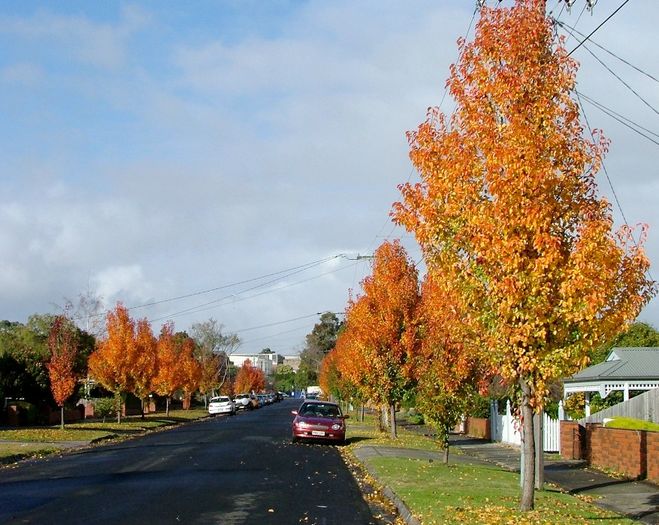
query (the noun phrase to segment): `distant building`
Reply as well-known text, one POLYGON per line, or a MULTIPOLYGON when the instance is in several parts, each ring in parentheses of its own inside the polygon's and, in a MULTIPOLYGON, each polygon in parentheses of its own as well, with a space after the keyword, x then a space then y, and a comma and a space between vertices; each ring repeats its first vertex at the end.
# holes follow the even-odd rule
POLYGON ((267 353, 245 354, 234 353, 229 356, 231 362, 237 367, 241 367, 247 359, 250 361, 252 365, 261 369, 265 375, 272 375, 277 365, 284 361, 284 357, 274 352, 272 353, 267 353))
POLYGON ((293 369, 294 372, 297 372, 299 368, 300 364, 300 357, 298 356, 284 356, 283 363, 281 364, 289 366, 293 369))

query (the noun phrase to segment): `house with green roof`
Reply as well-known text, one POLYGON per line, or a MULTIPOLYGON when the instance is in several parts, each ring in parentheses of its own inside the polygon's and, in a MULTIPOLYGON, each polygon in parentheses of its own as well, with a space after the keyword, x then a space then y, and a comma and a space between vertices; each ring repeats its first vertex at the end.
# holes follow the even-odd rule
POLYGON ((564 380, 564 396, 579 392, 584 392, 586 400, 586 416, 590 416, 590 395, 594 392, 598 392, 603 399, 612 391, 622 391, 626 402, 630 397, 630 392, 651 390, 659 387, 659 347, 632 347, 628 348, 613 348, 604 362, 589 367, 569 378, 564 380))

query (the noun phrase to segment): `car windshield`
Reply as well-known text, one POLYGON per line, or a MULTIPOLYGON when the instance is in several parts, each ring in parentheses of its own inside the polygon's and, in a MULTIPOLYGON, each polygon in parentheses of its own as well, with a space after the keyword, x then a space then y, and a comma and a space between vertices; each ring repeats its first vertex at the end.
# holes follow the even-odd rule
POLYGON ((339 407, 336 405, 323 404, 317 403, 311 404, 303 404, 299 411, 300 416, 335 418, 340 417, 341 413, 339 407))

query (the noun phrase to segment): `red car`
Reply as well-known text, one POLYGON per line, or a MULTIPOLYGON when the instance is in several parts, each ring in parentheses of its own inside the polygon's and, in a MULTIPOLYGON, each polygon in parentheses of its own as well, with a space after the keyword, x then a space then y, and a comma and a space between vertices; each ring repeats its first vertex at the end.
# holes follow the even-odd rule
POLYGON ((341 443, 345 443, 345 434, 346 430, 345 421, 349 416, 343 415, 338 404, 324 401, 310 400, 303 402, 299 409, 291 412, 295 415, 292 425, 292 436, 293 442, 303 439, 307 440, 327 440, 341 443))

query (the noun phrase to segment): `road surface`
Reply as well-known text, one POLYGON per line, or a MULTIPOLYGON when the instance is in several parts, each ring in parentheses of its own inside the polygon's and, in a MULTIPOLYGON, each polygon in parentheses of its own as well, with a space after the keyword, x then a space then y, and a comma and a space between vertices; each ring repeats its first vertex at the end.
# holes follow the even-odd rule
POLYGON ((62 456, 24 462, 13 468, 0 468, 0 523, 111 524, 189 523, 230 525, 259 524, 358 525, 376 523, 354 479, 343 463, 337 448, 327 445, 292 444, 290 438, 291 409, 296 408, 300 401, 286 401, 232 417, 221 416, 188 424, 116 444, 85 449, 62 456))

